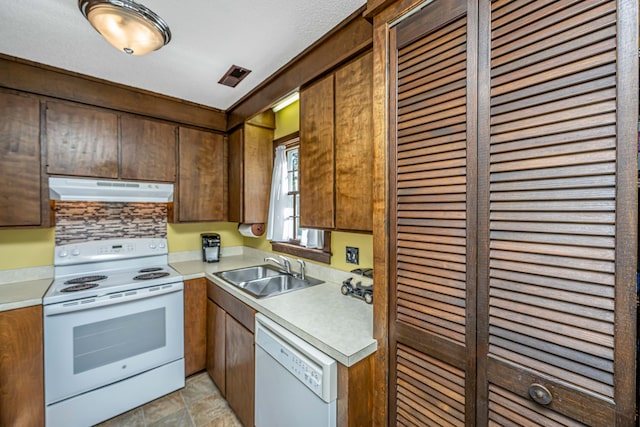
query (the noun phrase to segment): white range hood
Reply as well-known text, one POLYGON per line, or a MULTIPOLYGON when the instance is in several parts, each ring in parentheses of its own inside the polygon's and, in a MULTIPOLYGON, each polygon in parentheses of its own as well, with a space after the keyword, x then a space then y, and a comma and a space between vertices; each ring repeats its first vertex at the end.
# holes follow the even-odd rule
POLYGON ((114 202, 148 202, 165 203, 173 201, 174 184, 110 180, 67 178, 49 177, 50 200, 75 201, 114 202))

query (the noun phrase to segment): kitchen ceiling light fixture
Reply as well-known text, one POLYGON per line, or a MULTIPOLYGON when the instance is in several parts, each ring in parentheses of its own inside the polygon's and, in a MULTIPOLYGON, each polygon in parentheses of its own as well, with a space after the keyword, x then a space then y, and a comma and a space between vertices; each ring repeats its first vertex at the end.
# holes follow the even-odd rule
POLYGON ((144 55, 159 49, 171 41, 171 32, 166 22, 152 11, 142 5, 131 0, 79 0, 78 5, 82 13, 91 24, 108 42, 119 50, 131 55, 144 55))

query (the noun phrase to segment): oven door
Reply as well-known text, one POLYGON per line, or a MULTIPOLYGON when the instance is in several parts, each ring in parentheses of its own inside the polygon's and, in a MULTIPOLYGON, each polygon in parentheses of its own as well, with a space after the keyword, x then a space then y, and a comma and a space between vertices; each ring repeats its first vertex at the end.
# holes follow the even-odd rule
POLYGON ((183 340, 183 283, 176 283, 159 287, 142 289, 117 294, 44 306, 45 376, 45 400, 48 405, 120 380, 182 358, 184 353, 183 340))

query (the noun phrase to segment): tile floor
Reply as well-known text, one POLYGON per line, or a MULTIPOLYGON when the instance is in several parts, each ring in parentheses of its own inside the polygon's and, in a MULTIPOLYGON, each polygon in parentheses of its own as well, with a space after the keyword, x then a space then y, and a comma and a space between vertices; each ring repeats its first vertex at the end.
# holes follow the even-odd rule
POLYGON ((185 387, 177 391, 99 424, 95 427, 215 427, 243 427, 205 371, 187 378, 185 387))

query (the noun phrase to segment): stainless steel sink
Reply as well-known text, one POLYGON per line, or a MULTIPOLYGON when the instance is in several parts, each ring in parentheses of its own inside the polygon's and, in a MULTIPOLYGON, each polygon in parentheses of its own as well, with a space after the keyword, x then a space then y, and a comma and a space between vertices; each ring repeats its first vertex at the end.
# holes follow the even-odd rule
POLYGON ((323 281, 307 276, 303 279, 281 271, 269 265, 263 265, 259 266, 251 267, 216 273, 213 274, 255 297, 262 298, 277 295, 295 290, 302 289, 319 284, 323 283, 323 281))
POLYGON ((258 279, 281 275, 284 273, 270 265, 265 264, 265 265, 243 268, 216 273, 216 275, 236 285, 245 282, 258 279))

